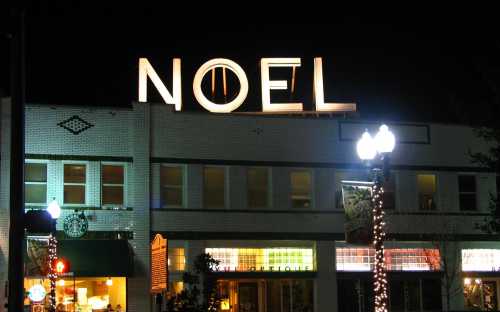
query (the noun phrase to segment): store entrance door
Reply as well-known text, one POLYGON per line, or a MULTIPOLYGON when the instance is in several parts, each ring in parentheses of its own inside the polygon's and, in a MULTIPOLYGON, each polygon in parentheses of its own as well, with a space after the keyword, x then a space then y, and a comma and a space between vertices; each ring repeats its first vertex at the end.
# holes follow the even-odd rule
POLYGON ((258 282, 238 282, 239 304, 239 312, 258 312, 258 282))

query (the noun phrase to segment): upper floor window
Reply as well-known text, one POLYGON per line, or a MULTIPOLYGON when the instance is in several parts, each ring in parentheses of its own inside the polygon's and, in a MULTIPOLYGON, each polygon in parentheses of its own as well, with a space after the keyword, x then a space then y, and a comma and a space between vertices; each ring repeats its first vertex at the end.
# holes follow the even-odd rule
POLYGON ((396 189, 396 185, 395 176, 391 174, 389 179, 385 181, 384 180, 383 187, 384 192, 383 195, 383 208, 389 210, 394 210, 396 205, 395 194, 396 189))
POLYGON ((124 187, 125 183, 124 170, 124 165, 119 165, 103 164, 101 168, 102 180, 102 206, 124 206, 124 187))
POLYGON ((64 164, 64 204, 85 204, 86 186, 86 164, 64 164))
POLYGON ((47 164, 43 163, 25 163, 25 202, 29 204, 47 204, 47 164))
POLYGON ((312 206, 312 181, 311 172, 307 170, 301 170, 299 171, 292 171, 290 175, 291 187, 291 194, 292 208, 308 208, 312 206))
POLYGON ((460 210, 476 210, 476 180, 474 175, 458 175, 459 193, 459 204, 460 210))
POLYGON ((179 166, 161 165, 160 170, 160 199, 162 208, 173 207, 183 207, 183 200, 184 196, 183 191, 184 180, 183 167, 179 166))
POLYGON ((204 176, 203 194, 204 208, 225 208, 225 167, 205 167, 203 172, 204 176))
POLYGON ((436 210, 436 176, 432 174, 418 174, 417 177, 418 190, 419 202, 419 210, 436 210))
POLYGON ((250 168, 247 170, 248 204, 248 208, 268 208, 269 182, 269 174, 267 168, 250 168))

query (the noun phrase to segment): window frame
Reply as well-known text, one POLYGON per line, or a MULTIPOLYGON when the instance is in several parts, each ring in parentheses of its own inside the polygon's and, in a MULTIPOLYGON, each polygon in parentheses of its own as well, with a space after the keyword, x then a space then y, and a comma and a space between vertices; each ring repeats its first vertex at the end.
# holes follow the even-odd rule
POLYGON ((171 272, 185 272, 186 270, 187 265, 186 256, 186 248, 181 246, 177 247, 178 246, 171 246, 173 247, 168 247, 167 267, 170 273, 171 272), (177 252, 173 252, 176 251, 182 251, 181 254, 177 252), (179 267, 183 267, 180 270, 179 267))
POLYGON ((164 209, 165 208, 186 208, 187 197, 186 193, 187 187, 187 174, 186 165, 178 164, 165 163, 161 163, 159 167, 159 176, 160 192, 159 196, 160 202, 160 208, 164 209), (182 202, 180 206, 178 205, 171 205, 167 204, 163 205, 164 202, 162 196, 162 187, 171 187, 180 188, 176 185, 163 185, 161 181, 161 173, 162 167, 177 168, 181 168, 181 173, 182 181, 180 187, 182 194, 181 198, 182 202))
POLYGON ((315 191, 314 186, 314 170, 310 168, 294 168, 290 170, 289 171, 288 175, 289 183, 289 207, 292 209, 314 209, 315 205, 314 194, 315 191), (310 187, 309 192, 310 207, 294 207, 293 202, 293 195, 292 174, 295 172, 308 172, 310 176, 310 187))
POLYGON ((101 162, 99 167, 100 173, 99 177, 100 185, 100 202, 101 208, 113 208, 117 207, 122 208, 126 208, 128 203, 127 200, 128 196, 127 187, 128 183, 127 170, 128 164, 121 162, 101 162), (123 204, 119 205, 120 204, 103 204, 103 190, 104 186, 121 186, 123 187, 123 204), (112 166, 121 166, 123 169, 123 184, 112 184, 106 183, 106 185, 103 181, 103 166, 107 166, 105 165, 112 166))
POLYGON ((252 166, 250 167, 246 167, 246 187, 247 197, 246 204, 248 209, 271 209, 272 207, 272 169, 269 167, 256 166, 252 166), (249 197, 250 189, 248 181, 249 181, 249 170, 251 170, 252 169, 265 169, 266 171, 267 183, 266 193, 267 191, 266 198, 266 205, 262 207, 252 207, 250 206, 249 197))
POLYGON ((429 212, 431 213, 440 211, 439 190, 439 175, 435 172, 419 172, 415 174, 416 188, 416 195, 417 211, 425 212, 429 212), (435 202, 435 208, 434 210, 426 209, 427 210, 421 209, 420 200, 420 194, 418 182, 418 176, 420 175, 433 175, 435 178, 435 189, 433 198, 435 202))
POLYGON ((479 208, 478 195, 478 181, 477 176, 476 174, 468 173, 458 173, 457 176, 457 180, 458 202, 458 207, 460 212, 477 212, 479 208), (474 178, 475 192, 461 192, 460 189, 460 177, 462 176, 467 176, 472 177, 474 178), (460 199, 460 195, 462 195, 463 194, 474 194, 475 196, 475 202, 474 209, 462 209, 462 207, 460 199))
MULTIPOLYGON (((399 205, 398 206, 399 192, 398 193, 399 185, 399 176, 398 171, 394 170, 393 170, 388 174, 390 175, 389 180, 390 178, 393 182, 393 186, 394 186, 393 190, 394 206, 392 209, 388 209, 387 211, 398 211, 399 205)), ((384 200, 384 210, 386 209, 385 202, 384 200)), ((436 185, 436 191, 437 189, 437 183, 436 185)), ((385 193, 385 187, 384 189, 384 195, 385 193)), ((384 185, 386 183, 383 183, 383 187, 384 185)))
POLYGON ((228 186, 229 168, 228 166, 220 165, 203 165, 202 170, 202 207, 206 209, 225 209, 229 206, 229 202, 228 197, 230 192, 228 186), (206 187, 205 178, 205 169, 208 168, 218 168, 223 170, 224 175, 223 192, 224 192, 223 196, 224 202, 222 207, 207 207, 205 200, 205 185, 206 187))
POLYGON ((44 182, 30 182, 26 181, 25 175, 25 171, 24 173, 24 177, 23 178, 24 182, 24 186, 26 189, 26 185, 41 185, 45 184, 46 188, 46 198, 44 203, 31 203, 26 201, 26 196, 24 199, 24 205, 27 206, 36 206, 47 205, 49 196, 48 183, 49 176, 48 173, 48 160, 37 160, 25 159, 24 164, 25 167, 28 164, 45 164, 46 170, 46 181, 44 182))
POLYGON ((62 196, 63 206, 75 207, 82 206, 87 206, 89 202, 88 193, 89 195, 89 165, 90 165, 89 161, 63 161, 62 164, 62 181, 63 185, 62 192, 62 196), (65 165, 84 165, 85 167, 85 183, 66 183, 64 177, 64 169, 65 165), (64 189, 66 185, 73 185, 77 186, 80 185, 84 185, 85 192, 84 195, 85 200, 84 203, 67 203, 65 202, 64 193, 64 189))

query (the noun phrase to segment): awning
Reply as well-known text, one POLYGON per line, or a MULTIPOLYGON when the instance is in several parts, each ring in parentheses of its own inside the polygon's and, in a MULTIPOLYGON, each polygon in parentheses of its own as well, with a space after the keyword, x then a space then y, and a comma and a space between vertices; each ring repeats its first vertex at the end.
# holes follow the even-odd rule
POLYGON ((133 256, 132 249, 127 240, 83 240, 60 240, 58 243, 58 256, 65 258, 70 262, 71 270, 76 277, 130 277, 133 273, 133 256))

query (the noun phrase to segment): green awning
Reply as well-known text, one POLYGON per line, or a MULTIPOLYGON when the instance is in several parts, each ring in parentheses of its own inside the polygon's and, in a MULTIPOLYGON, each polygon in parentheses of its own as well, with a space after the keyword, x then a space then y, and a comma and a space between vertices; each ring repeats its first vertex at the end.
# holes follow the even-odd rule
POLYGON ((133 273, 133 256, 132 249, 127 240, 60 240, 58 243, 58 256, 65 258, 70 262, 71 270, 76 277, 130 277, 133 273))

